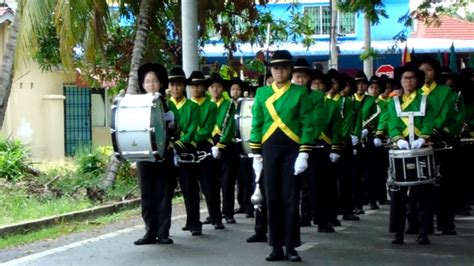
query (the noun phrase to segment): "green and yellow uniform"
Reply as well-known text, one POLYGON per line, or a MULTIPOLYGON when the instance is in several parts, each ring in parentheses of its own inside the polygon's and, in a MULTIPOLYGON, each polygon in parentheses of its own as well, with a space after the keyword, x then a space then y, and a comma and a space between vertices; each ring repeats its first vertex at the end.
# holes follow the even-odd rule
POLYGON ((388 134, 388 126, 387 117, 388 119, 387 112, 390 99, 389 97, 385 98, 381 95, 377 98, 376 102, 380 108, 380 112, 377 125, 376 134, 376 135, 380 136, 384 136, 388 134))
POLYGON ((445 131, 451 135, 452 133, 446 125, 453 125, 455 122, 455 112, 454 108, 455 104, 455 96, 450 88, 446 86, 437 84, 436 82, 432 82, 429 86, 425 84, 420 90, 421 94, 428 96, 428 100, 432 106, 433 118, 434 118, 433 125, 433 129, 437 131, 445 131))
POLYGON ((325 95, 324 100, 325 104, 323 113, 321 114, 325 120, 325 125, 319 137, 319 139, 330 145, 332 150, 341 150, 343 142, 343 131, 341 130, 343 121, 341 114, 341 106, 343 98, 340 94, 336 94, 335 96, 331 97, 329 93, 325 95))
POLYGON ((253 118, 250 142, 250 146, 254 153, 260 154, 262 145, 268 140, 276 130, 280 130, 290 139, 294 142, 300 145, 300 152, 309 152, 314 139, 310 115, 311 109, 311 102, 306 88, 289 82, 281 88, 277 88, 275 83, 270 86, 265 86, 258 89, 256 94, 252 111, 253 118))
MULTIPOLYGON (((354 93, 354 108, 356 117, 353 131, 353 135, 357 136, 357 137, 361 138, 361 133, 363 128, 364 128, 363 124, 371 118, 371 116, 377 112, 377 105, 374 97, 369 95, 364 95, 360 96, 354 93)), ((375 129, 377 119, 373 119, 369 124, 365 125, 365 128, 375 129)))
MULTIPOLYGON (((387 113, 388 132, 392 142, 396 142, 397 140, 407 138, 409 135, 409 130, 408 125, 409 121, 408 117, 398 117, 397 115, 395 103, 395 97, 389 101, 387 113)), ((414 132, 417 137, 429 138, 433 128, 434 113, 427 100, 425 116, 414 116, 414 123, 415 127, 414 132)), ((399 97, 401 112, 416 112, 420 111, 422 96, 421 91, 413 91, 409 96, 404 95, 399 97)))
POLYGON ((234 121, 235 107, 231 100, 225 99, 222 97, 218 100, 212 99, 212 103, 213 101, 217 107, 216 122, 213 129, 212 133, 212 137, 216 146, 220 149, 225 149, 228 144, 232 142, 232 141, 235 136, 235 125, 234 121), (224 125, 224 121, 227 123, 224 125))
POLYGON ((216 118, 217 108, 216 104, 212 102, 210 98, 206 96, 204 96, 198 99, 192 98, 191 100, 199 106, 199 126, 195 135, 194 136, 194 142, 199 143, 207 141, 211 145, 213 144, 212 139, 212 133, 216 124, 216 118))
MULTIPOLYGON (((175 116, 175 122, 178 128, 179 132, 179 138, 175 142, 176 145, 180 145, 182 144, 186 145, 191 144, 195 146, 194 138, 199 126, 200 119, 199 118, 199 107, 194 102, 183 97, 178 103, 175 98, 170 98, 168 105, 173 112, 175 116)), ((181 147, 182 149, 186 149, 185 147, 181 147)))

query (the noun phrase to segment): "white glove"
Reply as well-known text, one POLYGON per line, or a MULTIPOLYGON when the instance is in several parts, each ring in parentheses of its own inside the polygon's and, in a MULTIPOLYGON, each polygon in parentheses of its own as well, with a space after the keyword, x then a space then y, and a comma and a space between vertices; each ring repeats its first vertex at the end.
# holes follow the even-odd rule
POLYGON ((397 141, 397 145, 399 149, 410 149, 409 144, 406 140, 402 139, 401 139, 397 141))
POLYGON ((300 152, 297 157, 294 166, 294 175, 298 175, 305 171, 306 170, 308 166, 308 162, 307 161, 309 157, 309 154, 305 152, 300 152))
POLYGON ((357 149, 353 149, 353 154, 354 156, 358 154, 357 149))
POLYGON ((220 152, 218 147, 217 146, 213 146, 211 149, 211 152, 214 159, 216 159, 220 158, 221 154, 221 152, 220 152))
POLYGON ((178 154, 177 154, 176 150, 174 150, 174 154, 173 159, 174 166, 179 167, 179 159, 180 159, 178 154))
POLYGON ((411 144, 411 148, 414 149, 418 149, 422 147, 425 143, 425 139, 421 138, 418 138, 418 139, 412 142, 411 144))
POLYGON ((368 129, 366 129, 364 128, 361 133, 361 138, 364 139, 369 133, 368 129))
POLYGON ((356 146, 359 142, 359 138, 356 136, 352 135, 351 138, 353 147, 354 146, 356 146))
POLYGON ((340 158, 340 155, 336 153, 330 153, 329 157, 331 162, 333 163, 337 162, 340 158))
POLYGON ((258 154, 255 154, 253 157, 253 162, 252 166, 254 171, 256 174, 261 172, 263 169, 263 160, 262 155, 258 154))
POLYGON ((175 125, 174 119, 175 119, 174 113, 171 110, 167 112, 164 115, 164 120, 169 122, 168 124, 168 128, 173 129, 174 129, 175 125))
POLYGON ((382 145, 382 141, 381 139, 376 137, 377 138, 374 138, 373 142, 375 147, 381 147, 382 145))

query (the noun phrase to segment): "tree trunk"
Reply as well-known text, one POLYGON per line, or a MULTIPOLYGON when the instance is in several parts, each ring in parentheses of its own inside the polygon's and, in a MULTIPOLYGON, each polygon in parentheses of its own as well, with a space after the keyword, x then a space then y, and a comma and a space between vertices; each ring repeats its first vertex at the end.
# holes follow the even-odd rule
MULTIPOLYGON (((371 50, 371 25, 369 20, 365 14, 364 19, 364 48, 367 53, 371 50)), ((363 68, 364 72, 368 78, 372 77, 373 73, 373 57, 371 56, 363 60, 363 68)))
MULTIPOLYGON (((149 27, 151 11, 153 0, 141 0, 140 5, 139 14, 137 20, 137 31, 135 39, 131 62, 131 67, 128 80, 127 93, 132 94, 138 94, 138 76, 137 72, 139 67, 142 63, 144 54, 146 50, 147 39, 149 31, 149 27)), ((114 157, 116 155, 112 155, 109 161, 109 165, 107 173, 102 183, 104 189, 110 187, 115 183, 116 177, 122 163, 114 157)))
POLYGON ((10 28, 9 32, 8 41, 7 39, 5 54, 3 58, 3 62, 0 75, 1 75, 0 82, 0 127, 2 127, 4 120, 12 85, 13 79, 14 60, 16 51, 17 38, 19 34, 21 15, 22 2, 18 0, 17 8, 15 14, 13 23, 10 28))
POLYGON ((330 63, 328 67, 330 69, 338 69, 338 59, 337 38, 337 0, 332 0, 330 1, 331 5, 331 15, 330 36, 330 63))

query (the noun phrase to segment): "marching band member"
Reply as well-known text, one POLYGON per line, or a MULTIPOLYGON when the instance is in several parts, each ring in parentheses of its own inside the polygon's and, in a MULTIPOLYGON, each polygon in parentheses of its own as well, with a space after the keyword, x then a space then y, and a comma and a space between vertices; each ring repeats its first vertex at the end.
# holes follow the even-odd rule
POLYGON ((235 125, 234 121, 235 107, 231 100, 224 99, 222 95, 227 84, 218 73, 213 73, 208 80, 208 88, 211 99, 217 106, 216 122, 212 134, 213 143, 212 152, 213 158, 218 159, 217 163, 220 167, 219 174, 221 178, 223 201, 223 206, 222 211, 225 217, 226 222, 230 224, 235 223, 234 214, 235 188, 236 176, 235 177, 236 167, 236 159, 234 150, 235 148, 233 141, 235 134, 235 125))
MULTIPOLYGON (((168 188, 173 176, 173 150, 168 148, 165 152, 165 160, 161 162, 151 162, 143 161, 137 162, 137 168, 139 179, 141 198, 141 209, 142 217, 145 223, 146 232, 144 236, 133 243, 136 245, 143 245, 159 243, 162 244, 172 244, 173 240, 169 236, 169 231, 171 223, 171 204, 172 196, 167 193, 168 188)), ((139 89, 141 93, 159 93, 162 88, 166 88, 168 80, 166 70, 161 64, 144 64, 138 70, 139 89)))
MULTIPOLYGON (((195 75, 189 84, 191 93, 191 100, 199 106, 199 126, 194 136, 194 142, 196 143, 198 151, 208 154, 210 153, 213 145, 212 138, 212 133, 216 120, 216 116, 217 108, 210 98, 205 95, 206 87, 206 80, 204 76, 201 72, 195 72, 195 75)), ((205 197, 209 215, 203 223, 204 224, 213 224, 215 229, 224 229, 225 227, 222 222, 220 191, 220 182, 217 170, 215 170, 217 166, 215 160, 209 156, 205 156, 199 163, 197 166, 198 177, 201 189, 205 197)))
MULTIPOLYGON (((313 209, 311 205, 310 194, 307 182, 307 178, 302 178, 301 192, 300 215, 300 226, 304 227, 311 226, 311 222, 313 217, 313 209)), ((310 79, 310 66, 306 59, 302 58, 297 58, 292 71, 292 83, 298 85, 305 87, 308 87, 310 79)), ((303 174, 307 176, 307 173, 303 174)))
MULTIPOLYGON (((419 112, 422 105, 422 101, 426 101, 423 97, 421 91, 416 89, 421 86, 423 79, 423 73, 409 64, 395 70, 396 79, 401 82, 403 93, 401 97, 397 96, 390 100, 387 113, 388 117, 388 132, 392 142, 400 149, 417 149, 422 147, 431 134, 434 114, 429 103, 426 104, 425 116, 418 116, 414 118, 414 131, 417 139, 410 143, 406 140, 408 136, 408 120, 397 116, 396 105, 400 104, 400 110, 406 112, 410 111, 419 112)), ((404 236, 407 202, 409 196, 411 202, 417 202, 416 218, 420 225, 420 230, 417 243, 422 244, 429 244, 428 234, 430 230, 432 217, 431 210, 431 204, 433 197, 433 188, 432 184, 423 184, 409 187, 410 192, 408 197, 408 187, 404 186, 400 186, 399 190, 391 192, 390 227, 394 229, 396 235, 391 243, 400 244, 404 243, 404 236)))
POLYGON ((301 245, 298 209, 301 180, 301 173, 305 171, 308 165, 308 159, 312 141, 312 128, 310 118, 310 104, 307 89, 297 85, 291 84, 290 80, 292 63, 292 55, 286 50, 279 50, 274 52, 270 62, 272 76, 275 81, 271 86, 265 86, 258 89, 252 111, 253 116, 250 143, 254 156, 253 167, 256 172, 264 171, 264 180, 268 213, 269 233, 269 241, 272 251, 266 258, 267 261, 276 261, 286 259, 293 261, 302 261, 295 248, 301 245), (286 256, 283 252, 283 246, 286 246, 286 256))
MULTIPOLYGON (((196 158, 196 148, 194 138, 199 125, 199 106, 185 97, 185 92, 186 84, 182 79, 177 79, 170 83, 170 97, 168 105, 175 115, 178 131, 173 144, 175 150, 180 159, 185 161, 188 157, 191 162, 196 158)), ((185 225, 182 230, 190 230, 193 236, 197 236, 202 234, 202 224, 200 221, 200 202, 198 178, 196 172, 196 164, 192 162, 189 163, 180 163, 178 169, 178 178, 182 192, 184 197, 187 216, 185 225)), ((187 82, 190 85, 200 78, 198 72, 194 71, 191 75, 187 82)))

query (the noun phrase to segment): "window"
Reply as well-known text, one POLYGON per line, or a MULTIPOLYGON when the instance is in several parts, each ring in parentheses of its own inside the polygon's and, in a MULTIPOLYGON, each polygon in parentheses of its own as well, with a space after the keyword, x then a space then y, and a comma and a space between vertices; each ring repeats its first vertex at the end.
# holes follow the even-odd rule
MULTIPOLYGON (((315 30, 314 35, 318 36, 330 34, 331 18, 331 13, 330 6, 312 6, 310 7, 304 7, 304 14, 309 16, 311 18, 311 22, 315 30)), ((342 12, 338 11, 337 22, 337 34, 342 35, 351 35, 355 34, 355 13, 350 13, 342 12)))

